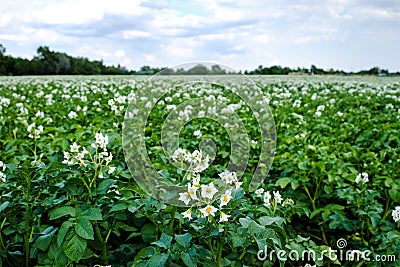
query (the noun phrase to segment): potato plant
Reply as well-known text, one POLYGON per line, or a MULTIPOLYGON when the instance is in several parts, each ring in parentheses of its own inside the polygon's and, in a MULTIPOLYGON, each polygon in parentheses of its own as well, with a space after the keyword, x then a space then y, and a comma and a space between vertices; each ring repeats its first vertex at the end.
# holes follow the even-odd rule
POLYGON ((285 266, 398 266, 400 249, 400 133, 400 79, 385 77, 296 77, 252 76, 255 85, 239 81, 232 75, 214 77, 209 84, 189 84, 184 76, 166 76, 156 80, 149 80, 145 77, 1 77, 0 85, 0 266, 285 266), (149 109, 149 118, 143 126, 143 135, 133 136, 146 148, 126 152, 126 144, 131 144, 124 136, 124 126, 133 135, 138 124, 126 125, 126 117, 133 118, 143 110, 130 109, 130 103, 136 102, 149 109), (273 116, 271 123, 260 126, 257 121, 259 114, 240 97, 240 92, 253 96, 260 107, 269 107, 273 116), (264 132, 274 136, 266 146, 273 152, 261 172, 263 179, 254 187, 252 177, 258 166, 266 140, 261 137, 264 132), (346 240, 346 246, 339 248, 371 252, 370 259, 351 260, 339 257, 338 239, 346 240), (266 250, 302 253, 306 250, 316 251, 315 257, 298 259, 289 257, 283 260, 276 253, 262 260, 266 250), (161 192, 151 178, 156 174, 167 182, 181 186, 185 191, 161 192), (140 157, 148 157, 155 174, 140 169, 140 157), (231 115, 239 122, 226 125, 217 120, 231 115), (165 130, 162 125, 169 120, 182 128, 165 130), (396 255, 389 261, 376 262, 376 255, 396 255), (229 164, 237 166, 248 154, 244 168, 232 171, 229 164), (161 99, 152 98, 152 93, 163 92, 161 99), (137 177, 142 177, 148 187, 142 187, 137 177), (160 195, 170 198, 171 202, 160 201, 160 195), (179 140, 179 146, 167 146, 175 140, 179 140), (247 138, 238 138, 239 128, 247 138), (146 96, 139 96, 139 92, 146 92, 146 96), (168 117, 175 110, 176 117, 168 117))

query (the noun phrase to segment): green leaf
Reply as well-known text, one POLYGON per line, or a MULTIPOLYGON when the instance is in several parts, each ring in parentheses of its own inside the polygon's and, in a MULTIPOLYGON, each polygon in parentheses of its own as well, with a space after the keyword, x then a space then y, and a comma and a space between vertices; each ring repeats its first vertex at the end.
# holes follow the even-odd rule
POLYGON ((301 161, 303 162, 299 162, 298 165, 297 165, 299 169, 304 171, 307 170, 307 161, 301 161))
POLYGON ((241 218, 239 219, 239 223, 240 223, 242 227, 246 228, 250 227, 249 226, 253 221, 252 219, 245 217, 247 218, 241 218))
POLYGON ((292 179, 291 184, 292 189, 294 190, 299 187, 299 181, 296 179, 292 179))
POLYGON ((232 192, 232 197, 236 199, 239 199, 243 197, 244 196, 244 192, 243 188, 236 188, 238 189, 233 189, 232 192))
POLYGON ((149 223, 150 224, 146 224, 142 227, 141 232, 142 237, 143 241, 148 242, 150 242, 155 241, 156 237, 156 229, 154 225, 149 223))
POLYGON ((172 237, 164 233, 163 232, 159 240, 155 242, 152 242, 152 244, 156 245, 163 248, 168 249, 170 247, 172 239, 173 239, 172 237))
POLYGON ((88 219, 83 217, 79 217, 76 222, 74 226, 75 232, 81 237, 85 239, 94 240, 94 232, 93 227, 91 223, 88 219))
POLYGON ((161 267, 165 266, 165 264, 169 256, 169 254, 165 254, 166 253, 162 254, 156 254, 152 256, 149 260, 146 265, 146 267, 161 267))
POLYGON ((191 238, 192 240, 192 235, 188 233, 186 233, 182 235, 175 235, 175 239, 178 244, 185 247, 189 247, 190 246, 191 238))
POLYGON ((87 241, 79 236, 73 231, 69 231, 67 235, 63 244, 63 248, 64 252, 69 259, 76 262, 80 260, 83 256, 86 248, 87 246, 87 241))
POLYGON ((144 206, 144 204, 140 204, 142 205, 136 206, 131 205, 128 207, 128 211, 132 213, 134 213, 142 207, 144 206))
POLYGON ((82 259, 88 259, 93 257, 94 255, 93 251, 89 248, 86 248, 82 257, 82 259))
POLYGON ((53 266, 58 267, 62 267, 66 266, 67 258, 63 251, 64 250, 59 248, 61 247, 57 245, 56 242, 52 242, 48 250, 47 257, 53 262, 52 265, 53 266))
POLYGON ((394 200, 396 202, 400 202, 400 190, 396 189, 397 188, 393 188, 389 190, 389 194, 393 201, 394 200))
POLYGON ((262 226, 254 221, 252 221, 249 225, 248 229, 250 234, 259 235, 266 229, 264 228, 266 227, 262 226))
POLYGON ((103 180, 98 186, 97 191, 99 194, 105 194, 110 187, 116 183, 117 182, 113 179, 107 179, 103 180))
POLYGON ((128 208, 128 205, 125 203, 120 203, 113 205, 113 206, 110 210, 109 212, 112 213, 110 212, 115 212, 124 210, 128 208))
POLYGON ((83 218, 89 219, 90 220, 101 221, 103 219, 102 216, 101 209, 97 208, 89 208, 89 209, 82 213, 80 217, 83 218))
POLYGON ((7 208, 10 202, 6 201, 0 205, 0 212, 1 212, 6 208, 7 208))
MULTIPOLYGON (((36 247, 42 250, 42 251, 46 251, 48 248, 57 229, 53 229, 50 233, 47 233, 38 237, 35 242, 35 247, 36 247)), ((51 229, 53 228, 52 226, 51 229)))
POLYGON ((11 170, 17 170, 19 168, 18 164, 5 164, 6 167, 11 170))
POLYGON ((59 230, 59 232, 57 236, 57 245, 60 246, 64 240, 65 236, 67 233, 69 229, 73 225, 71 221, 64 221, 59 230))
POLYGON ((243 243, 244 245, 246 239, 238 235, 233 235, 232 238, 232 244, 234 247, 238 247, 243 246, 243 243))
POLYGON ((280 179, 276 181, 275 186, 280 186, 282 189, 286 187, 292 180, 292 178, 286 177, 284 178, 280 178, 280 179))
POLYGON ((50 220, 54 220, 64 216, 69 215, 73 217, 76 217, 76 209, 72 207, 68 206, 64 206, 66 207, 60 207, 55 209, 50 212, 50 220))
POLYGON ((149 251, 148 247, 145 247, 141 249, 136 255, 134 259, 133 265, 131 266, 138 266, 136 265, 149 255, 149 251))
POLYGON ((381 218, 380 214, 376 212, 368 212, 368 216, 369 216, 373 227, 375 228, 378 224, 380 222, 381 218))
POLYGON ((278 217, 274 217, 264 216, 262 217, 260 217, 259 220, 260 224, 264 226, 270 225, 276 222, 282 222, 282 218, 278 217))
POLYGON ((265 251, 268 246, 267 240, 263 238, 258 238, 256 237, 255 239, 258 246, 258 249, 261 250, 265 251))
POLYGON ((194 267, 198 266, 192 261, 192 259, 189 254, 185 252, 181 252, 181 256, 182 260, 186 266, 190 267, 194 267))

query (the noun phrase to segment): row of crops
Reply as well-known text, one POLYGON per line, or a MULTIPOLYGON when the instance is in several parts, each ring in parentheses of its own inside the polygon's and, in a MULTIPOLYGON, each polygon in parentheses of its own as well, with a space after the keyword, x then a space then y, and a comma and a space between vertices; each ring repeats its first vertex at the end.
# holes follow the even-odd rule
POLYGON ((400 79, 387 77, 284 77, 252 76, 253 83, 245 78, 227 75, 208 77, 159 76, 150 80, 146 77, 1 77, 0 85, 0 266, 356 266, 398 266, 400 253, 400 79))

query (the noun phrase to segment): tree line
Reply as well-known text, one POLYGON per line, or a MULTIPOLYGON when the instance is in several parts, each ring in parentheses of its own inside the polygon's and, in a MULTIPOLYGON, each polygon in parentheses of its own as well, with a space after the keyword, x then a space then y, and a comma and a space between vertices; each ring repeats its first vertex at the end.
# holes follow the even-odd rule
POLYGON ((374 75, 385 76, 400 75, 400 72, 391 73, 387 69, 383 69, 379 67, 374 67, 367 70, 363 70, 355 72, 346 72, 342 70, 338 70, 332 69, 326 70, 317 67, 313 65, 309 68, 301 68, 299 67, 295 69, 290 69, 292 68, 278 66, 264 67, 261 64, 257 69, 250 71, 245 70, 244 74, 253 75, 288 75, 292 74, 319 75, 374 75))
MULTIPOLYGON (((40 46, 37 50, 37 54, 31 60, 23 58, 15 57, 6 54, 6 48, 0 43, 0 76, 37 75, 134 75, 152 75, 161 71, 165 75, 215 75, 234 74, 223 69, 218 65, 211 66, 210 69, 205 66, 199 64, 187 70, 181 69, 172 70, 172 69, 143 66, 138 70, 129 70, 125 67, 118 64, 117 66, 106 66, 102 60, 91 60, 85 57, 74 57, 65 53, 50 50, 48 46, 40 46)), ((252 71, 245 70, 243 74, 252 75, 284 75, 297 74, 310 75, 314 74, 319 75, 377 75, 381 76, 400 75, 400 72, 391 73, 387 70, 378 67, 374 67, 368 70, 363 70, 356 72, 346 72, 342 70, 336 70, 332 69, 326 70, 317 67, 313 65, 309 68, 293 68, 276 66, 265 67, 261 65, 252 71)))
POLYGON ((17 57, 13 57, 5 54, 6 48, 0 44, 0 75, 70 75, 79 74, 84 75, 107 74, 128 74, 128 70, 120 65, 116 66, 106 66, 102 61, 90 60, 84 57, 75 57, 68 55, 65 53, 52 51, 48 46, 40 46, 37 50, 37 55, 32 58, 31 60, 17 57))

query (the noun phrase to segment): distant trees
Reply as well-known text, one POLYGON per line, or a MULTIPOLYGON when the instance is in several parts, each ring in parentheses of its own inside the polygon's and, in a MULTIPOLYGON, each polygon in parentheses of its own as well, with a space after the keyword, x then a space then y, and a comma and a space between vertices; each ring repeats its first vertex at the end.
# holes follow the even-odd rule
POLYGON ((5 56, 6 49, 1 43, 0 45, 0 75, 6 73, 6 62, 4 58, 5 56))
MULTIPOLYGON (((77 74, 86 75, 97 75, 101 74, 110 75, 123 75, 127 74, 144 75, 153 75, 161 71, 163 75, 216 75, 235 74, 226 71, 219 65, 214 65, 209 68, 201 64, 196 65, 189 69, 185 69, 181 68, 176 70, 164 68, 151 67, 146 65, 141 67, 138 71, 125 69, 127 68, 118 64, 117 66, 108 66, 104 65, 103 61, 90 60, 84 57, 74 57, 65 53, 53 51, 47 46, 40 46, 37 50, 37 55, 31 60, 20 58, 15 58, 6 54, 6 48, 0 43, 0 75, 73 75, 77 74)), ((333 75, 377 75, 381 76, 396 75, 400 75, 400 72, 391 73, 387 70, 378 67, 374 67, 368 70, 362 70, 358 72, 346 72, 342 70, 335 70, 333 69, 325 70, 314 65, 309 68, 299 68, 293 69, 277 65, 266 67, 260 65, 254 70, 245 70, 243 74, 254 75, 277 75, 300 74, 333 75)))
MULTIPOLYGON (((287 67, 283 67, 275 65, 270 67, 263 67, 261 64, 258 68, 252 71, 246 71, 243 73, 253 75, 251 74, 262 75, 287 75, 294 72, 297 72, 296 70, 293 70, 287 67)), ((298 68, 298 72, 299 72, 302 73, 308 73, 308 70, 306 69, 302 69, 298 68)))
POLYGON ((67 54, 50 50, 50 48, 46 46, 40 46, 37 50, 37 55, 31 60, 20 58, 16 58, 5 55, 6 50, 4 46, 0 44, 0 75, 68 75, 81 74, 85 75, 112 74, 129 74, 134 73, 129 71, 124 67, 119 66, 105 66, 102 61, 92 61, 87 58, 81 57, 74 57, 67 54))
POLYGON ((329 70, 325 70, 314 65, 310 65, 310 69, 305 68, 301 68, 291 69, 287 67, 275 66, 267 67, 263 67, 261 64, 257 69, 250 71, 245 70, 244 74, 255 75, 282 75, 295 74, 328 75, 377 75, 381 76, 394 75, 399 75, 399 72, 391 73, 387 70, 381 69, 378 67, 374 67, 368 70, 363 70, 356 72, 346 72, 342 70, 335 70, 331 68, 329 70))
POLYGON ((220 65, 212 65, 210 69, 205 66, 201 64, 198 64, 193 67, 189 69, 186 70, 182 68, 176 69, 178 70, 168 69, 163 69, 162 75, 216 75, 235 74, 233 73, 227 73, 226 70, 222 69, 220 65))

